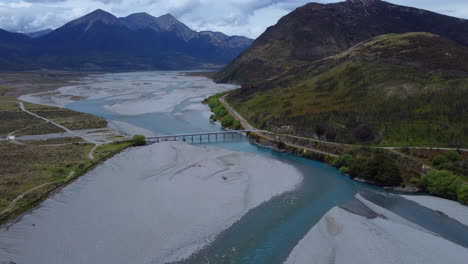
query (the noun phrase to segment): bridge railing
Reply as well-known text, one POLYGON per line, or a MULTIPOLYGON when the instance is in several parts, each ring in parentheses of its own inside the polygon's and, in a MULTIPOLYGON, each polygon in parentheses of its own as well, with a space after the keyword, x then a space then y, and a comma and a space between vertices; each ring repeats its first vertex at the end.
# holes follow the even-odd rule
POLYGON ((147 137, 146 140, 148 144, 150 144, 167 141, 181 141, 195 143, 199 142, 200 143, 210 143, 219 142, 219 140, 223 140, 224 143, 227 139, 234 140, 236 135, 239 135, 238 139, 241 138, 245 134, 252 132, 259 132, 259 130, 231 130, 227 131, 208 132, 196 133, 184 134, 164 135, 152 137, 147 137))

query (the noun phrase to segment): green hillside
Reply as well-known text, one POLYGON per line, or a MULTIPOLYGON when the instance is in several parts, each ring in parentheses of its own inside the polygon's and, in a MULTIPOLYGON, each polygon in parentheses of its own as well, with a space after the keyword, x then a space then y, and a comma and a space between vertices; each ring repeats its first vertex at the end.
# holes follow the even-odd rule
POLYGON ((468 47, 430 33, 408 33, 400 35, 392 34, 380 36, 359 44, 337 55, 303 66, 299 66, 278 77, 252 85, 247 85, 229 96, 228 100, 240 113, 258 127, 275 131, 348 143, 361 143, 391 146, 468 146, 468 116, 467 109, 468 87, 468 47))

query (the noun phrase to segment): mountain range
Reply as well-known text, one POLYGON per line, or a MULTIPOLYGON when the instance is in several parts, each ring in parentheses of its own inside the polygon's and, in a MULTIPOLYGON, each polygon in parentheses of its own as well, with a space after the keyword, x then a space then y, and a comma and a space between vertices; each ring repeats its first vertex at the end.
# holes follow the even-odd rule
POLYGON ((312 138, 348 143, 373 144, 388 146, 468 146, 468 109, 466 102, 468 94, 468 21, 413 8, 400 6, 377 0, 349 0, 341 3, 325 4, 311 3, 297 9, 272 26, 235 60, 217 74, 217 81, 242 83, 242 88, 228 95, 226 99, 238 112, 258 128, 312 138))
POLYGON ((139 13, 120 18, 102 10, 97 10, 91 13, 72 21, 53 31, 47 30, 26 35, 0 30, 0 70, 26 70, 43 68, 54 69, 83 70, 159 70, 213 68, 228 63, 252 43, 251 39, 239 36, 228 36, 222 33, 209 31, 197 32, 188 27, 169 14, 158 17, 154 17, 146 13, 139 13))

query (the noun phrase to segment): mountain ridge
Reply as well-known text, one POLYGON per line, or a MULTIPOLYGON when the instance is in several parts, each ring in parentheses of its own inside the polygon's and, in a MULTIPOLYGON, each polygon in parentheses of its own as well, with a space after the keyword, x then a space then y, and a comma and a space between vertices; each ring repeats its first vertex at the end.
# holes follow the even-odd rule
POLYGON ((119 18, 105 11, 99 9, 72 21, 44 35, 34 38, 27 37, 23 38, 6 31, 0 34, 0 54, 5 55, 0 62, 0 70, 27 70, 43 68, 73 70, 156 70, 211 69, 226 64, 251 44, 252 40, 244 37, 228 37, 214 41, 204 33, 200 33, 192 30, 169 14, 157 18, 145 13, 132 14, 124 18, 119 18))
POLYGON ((296 9, 279 20, 277 24, 268 28, 253 44, 231 63, 217 74, 215 78, 217 82, 227 82, 248 83, 270 78, 285 71, 298 64, 306 64, 341 52, 360 42, 376 36, 390 33, 421 32, 428 32, 440 35, 468 46, 468 20, 446 16, 425 10, 397 5, 378 0, 349 0, 347 1, 329 4, 309 3, 296 9))

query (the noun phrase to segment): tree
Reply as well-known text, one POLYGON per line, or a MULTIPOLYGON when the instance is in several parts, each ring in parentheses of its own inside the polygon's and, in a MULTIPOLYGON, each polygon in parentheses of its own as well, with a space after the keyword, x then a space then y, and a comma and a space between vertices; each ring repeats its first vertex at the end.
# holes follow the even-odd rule
POLYGON ((438 155, 434 157, 432 161, 432 165, 437 167, 444 163, 450 162, 449 161, 446 156, 442 155, 438 155))
POLYGON ((323 124, 317 124, 315 127, 315 132, 318 138, 321 138, 324 134, 325 132, 325 128, 323 124))
POLYGON ((461 186, 462 182, 460 178, 445 170, 438 171, 436 170, 432 170, 421 178, 421 184, 423 188, 430 193, 446 198, 453 199, 457 199, 459 186, 461 186))
POLYGON ((232 129, 237 130, 239 130, 241 128, 241 124, 239 120, 234 120, 232 125, 232 129))
POLYGON ((468 205, 468 185, 463 185, 459 187, 458 192, 458 201, 466 205, 468 205))
POLYGON ((132 137, 133 144, 136 146, 142 146, 146 144, 146 139, 144 135, 139 135, 137 134, 132 137))
POLYGON ((444 155, 447 159, 453 162, 459 161, 461 160, 461 156, 458 152, 453 150, 448 150, 450 151, 447 151, 444 155))
POLYGON ((331 126, 327 126, 325 130, 325 136, 328 141, 332 141, 336 138, 337 134, 335 128, 331 126))
POLYGON ((352 160, 353 160, 353 156, 349 154, 346 153, 339 156, 339 157, 335 159, 334 163, 333 161, 333 166, 337 168, 345 167, 349 166, 352 160))
POLYGON ((373 131, 371 127, 367 124, 362 124, 360 125, 354 129, 353 133, 356 139, 360 141, 361 142, 369 142, 375 139, 375 136, 373 131))
POLYGON ((349 174, 353 177, 363 178, 381 186, 397 186, 402 182, 401 173, 395 161, 387 157, 383 154, 375 154, 369 158, 363 157, 359 157, 352 160, 349 167, 349 174))
POLYGON ((219 117, 223 117, 227 115, 228 112, 226 108, 222 106, 216 106, 213 110, 214 114, 219 117))
POLYGON ((212 109, 219 105, 219 101, 218 98, 214 97, 210 97, 208 100, 208 104, 210 108, 211 109, 212 109))
POLYGON ((221 120, 221 125, 224 127, 230 127, 233 123, 234 119, 231 116, 228 115, 224 116, 221 120))

